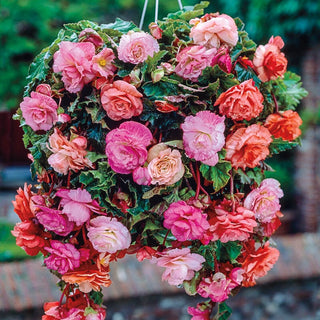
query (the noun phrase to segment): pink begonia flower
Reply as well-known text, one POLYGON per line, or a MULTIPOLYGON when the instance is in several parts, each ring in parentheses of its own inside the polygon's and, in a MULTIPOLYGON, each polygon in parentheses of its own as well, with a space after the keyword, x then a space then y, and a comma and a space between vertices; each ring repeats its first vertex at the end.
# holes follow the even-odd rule
POLYGON ((177 150, 171 150, 167 145, 163 143, 159 143, 150 148, 148 152, 147 163, 148 161, 148 171, 151 178, 151 184, 168 185, 173 184, 178 181, 182 178, 185 171, 184 166, 181 159, 181 153, 177 150))
POLYGON ((164 212, 164 220, 163 224, 166 229, 171 229, 172 234, 176 237, 178 241, 195 240, 201 240, 203 237, 205 232, 210 226, 207 220, 207 214, 203 214, 201 210, 189 205, 183 201, 178 201, 170 204, 169 208, 164 212))
POLYGON ((185 79, 189 79, 192 81, 197 82, 199 77, 202 73, 205 68, 212 65, 213 58, 218 50, 214 48, 208 50, 202 46, 189 46, 180 51, 177 56, 176 59, 178 63, 175 69, 175 73, 185 79))
POLYGON ((191 320, 210 320, 211 309, 207 309, 201 310, 201 308, 198 303, 197 308, 192 307, 188 307, 187 312, 192 316, 191 320))
POLYGON ((62 113, 58 115, 58 119, 57 121, 62 123, 66 123, 70 121, 71 121, 71 117, 67 114, 66 113, 62 113))
POLYGON ((257 226, 256 220, 253 212, 243 207, 236 203, 234 212, 233 209, 232 202, 228 200, 224 199, 220 204, 214 208, 216 215, 209 220, 210 226, 209 230, 212 236, 212 241, 219 240, 224 243, 231 241, 243 241, 248 239, 253 232, 253 228, 257 226))
POLYGON ((240 268, 234 268, 231 273, 231 277, 227 278, 224 273, 218 272, 210 277, 204 278, 202 280, 198 286, 197 293, 201 296, 205 298, 210 298, 214 302, 221 302, 227 299, 229 294, 230 294, 231 290, 240 285, 243 279, 243 276, 244 270, 240 268))
POLYGON ((113 63, 115 56, 111 48, 104 48, 104 49, 97 54, 97 55, 93 56, 92 61, 93 62, 92 69, 99 76, 107 78, 113 75, 116 70, 116 66, 113 63))
POLYGON ((97 32, 91 28, 86 28, 80 32, 79 37, 79 41, 82 42, 89 42, 93 43, 96 48, 98 48, 102 46, 104 42, 103 40, 97 32))
POLYGON ((134 182, 138 184, 139 185, 150 185, 151 181, 151 177, 150 176, 147 168, 145 167, 139 167, 135 169, 134 169, 132 173, 133 178, 134 182))
POLYGON ((213 58, 212 62, 212 66, 216 65, 216 64, 224 71, 228 73, 231 73, 232 67, 232 61, 230 56, 228 47, 226 46, 221 46, 218 50, 216 54, 213 58))
POLYGON ((162 276, 162 280, 166 280, 171 285, 179 285, 183 283, 183 281, 192 279, 195 271, 199 271, 202 267, 202 265, 205 261, 204 257, 200 255, 195 253, 191 253, 189 248, 183 248, 181 249, 173 249, 162 252, 160 258, 153 258, 152 262, 157 264, 158 266, 166 268, 162 276))
POLYGON ((183 141, 186 154, 189 158, 192 158, 210 166, 214 166, 218 163, 219 159, 217 152, 221 150, 225 143, 225 138, 224 134, 225 126, 224 122, 225 118, 217 115, 215 113, 208 111, 200 111, 194 116, 190 116, 186 117, 184 122, 181 126, 183 133, 183 141))
POLYGON ((92 164, 90 160, 86 158, 87 153, 86 149, 87 145, 87 139, 82 136, 78 136, 71 141, 66 138, 58 128, 54 128, 54 132, 49 138, 49 150, 54 153, 48 157, 48 162, 53 168, 57 172, 66 175, 69 170, 77 171, 82 169, 86 167, 92 167, 92 164))
POLYGON ((95 249, 99 252, 103 252, 114 253, 120 250, 127 249, 130 245, 131 241, 131 237, 130 233, 126 227, 115 218, 112 218, 104 216, 100 216, 90 220, 88 227, 88 237, 92 244, 95 249))
POLYGON ((70 308, 65 307, 65 305, 60 306, 59 302, 48 302, 44 304, 44 308, 45 314, 46 315, 42 316, 42 320, 83 320, 83 310, 78 308, 70 308))
POLYGON ((234 47, 238 41, 238 34, 237 27, 233 19, 229 16, 225 14, 215 14, 213 15, 207 15, 201 18, 191 20, 190 23, 195 25, 191 28, 190 36, 193 40, 195 44, 204 46, 208 48, 219 48, 222 44, 226 44, 230 47, 234 47))
POLYGON ((70 270, 74 270, 76 268, 80 266, 80 253, 75 247, 75 246, 69 243, 63 243, 59 241, 55 240, 50 240, 50 247, 43 248, 51 255, 43 260, 44 262, 49 269, 58 271, 61 274, 63 274, 70 270))
POLYGON ((62 213, 62 211, 49 208, 45 206, 38 206, 39 210, 36 214, 36 216, 38 220, 47 230, 52 231, 58 235, 65 236, 66 236, 72 231, 74 227, 74 223, 68 220, 66 216, 62 213))
POLYGON ((47 96, 51 97, 52 93, 51 86, 48 84, 43 84, 45 83, 41 84, 40 84, 37 86, 35 91, 38 93, 40 93, 47 96))
POLYGON ((279 198, 283 197, 283 192, 280 187, 280 184, 277 180, 270 178, 263 180, 259 187, 251 191, 247 196, 244 202, 244 207, 254 212, 256 219, 263 223, 271 222, 272 219, 276 217, 281 207, 279 200, 279 198))
POLYGON ((149 24, 149 27, 148 25, 151 35, 156 39, 160 39, 162 38, 163 30, 159 27, 157 23, 153 22, 149 24))
POLYGON ((124 119, 129 119, 133 117, 141 114, 143 110, 143 104, 142 99, 143 95, 132 85, 122 80, 118 80, 110 84, 103 86, 101 90, 101 103, 103 108, 107 113, 108 117, 113 120, 118 121, 124 119))
POLYGON ((81 225, 89 220, 91 215, 91 212, 102 213, 99 205, 96 200, 92 200, 90 193, 84 189, 78 188, 74 190, 65 189, 61 188, 56 192, 56 196, 61 198, 60 204, 63 206, 62 213, 66 215, 70 221, 75 222, 77 226, 81 226, 81 225))
POLYGON ((62 72, 62 80, 67 90, 72 93, 76 93, 82 90, 83 87, 94 79, 95 75, 92 69, 92 59, 95 54, 95 46, 90 42, 83 42, 77 43, 66 41, 62 41, 59 45, 59 49, 54 55, 53 71, 56 73, 62 72))
POLYGON ((118 50, 118 57, 120 60, 134 64, 137 64, 145 61, 149 56, 153 57, 154 53, 159 52, 159 45, 157 41, 151 35, 144 32, 137 32, 129 31, 128 34, 122 35, 119 43, 118 50))
POLYGON ((260 80, 264 82, 277 79, 279 77, 283 76, 287 69, 287 60, 284 54, 280 50, 284 47, 284 42, 280 36, 274 37, 272 36, 269 40, 268 44, 264 45, 259 45, 255 52, 253 60, 253 64, 260 80))
POLYGON ((57 121, 58 117, 57 112, 58 106, 54 99, 49 96, 33 91, 31 93, 31 97, 25 97, 21 103, 20 106, 22 113, 22 115, 25 120, 26 124, 30 126, 34 131, 43 130, 47 131, 52 128, 53 124, 57 121))
POLYGON ((146 148, 150 143, 152 141, 153 137, 150 131, 147 127, 140 123, 132 121, 128 121, 122 123, 118 128, 109 132, 106 137, 106 147, 105 151, 108 158, 108 162, 111 167, 111 169, 120 174, 130 174, 135 169, 143 165, 147 158, 148 153, 146 148))

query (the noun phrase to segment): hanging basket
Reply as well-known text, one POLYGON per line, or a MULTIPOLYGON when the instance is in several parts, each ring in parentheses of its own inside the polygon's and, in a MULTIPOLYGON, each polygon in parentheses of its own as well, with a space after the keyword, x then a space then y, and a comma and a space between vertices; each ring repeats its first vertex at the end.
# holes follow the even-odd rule
POLYGON ((242 287, 252 286, 270 270, 279 257, 279 251, 270 244, 269 239, 279 226, 281 216, 279 199, 284 195, 277 180, 264 178, 265 171, 272 170, 267 163, 269 157, 299 145, 301 119, 294 109, 305 94, 297 75, 286 71, 287 61, 281 50, 284 44, 280 37, 272 37, 267 44, 258 46, 249 38, 241 21, 219 13, 202 15, 207 3, 201 3, 189 11, 181 10, 149 26, 150 33, 143 32, 132 23, 118 19, 114 23, 99 25, 89 21, 67 24, 50 47, 44 49, 31 65, 24 98, 16 115, 24 132, 23 140, 30 153, 32 175, 39 182, 33 187, 27 185, 19 190, 14 203, 15 211, 21 219, 12 232, 20 246, 30 255, 43 254, 45 266, 59 278, 59 285, 63 293, 60 302, 45 303, 43 319, 104 319, 106 313, 102 305, 103 297, 100 288, 110 286, 109 266, 128 254, 135 255, 139 261, 146 259, 164 270, 162 279, 172 285, 183 286, 189 295, 199 295, 208 300, 188 310, 194 319, 209 319, 217 312, 215 319, 226 319, 231 312, 225 301, 242 287))

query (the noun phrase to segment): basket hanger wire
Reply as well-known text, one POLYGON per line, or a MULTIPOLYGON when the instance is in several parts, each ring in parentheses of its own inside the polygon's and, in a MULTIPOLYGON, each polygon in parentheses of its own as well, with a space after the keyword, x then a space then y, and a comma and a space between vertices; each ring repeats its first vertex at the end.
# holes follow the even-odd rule
MULTIPOLYGON (((142 29, 145 17, 145 15, 147 8, 148 4, 148 0, 145 0, 141 17, 139 25, 139 29, 142 29)), ((155 0, 155 16, 154 20, 157 24, 158 18, 159 0, 155 0)), ((180 10, 184 9, 183 8, 182 2, 181 0, 177 0, 179 7, 180 10)))

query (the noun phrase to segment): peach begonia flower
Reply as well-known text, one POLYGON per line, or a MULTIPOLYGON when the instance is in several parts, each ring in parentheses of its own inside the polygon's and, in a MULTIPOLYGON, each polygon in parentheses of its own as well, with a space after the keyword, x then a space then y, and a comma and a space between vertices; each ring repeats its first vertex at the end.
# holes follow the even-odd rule
POLYGON ((120 222, 116 218, 112 218, 104 216, 98 216, 98 217, 91 219, 87 227, 88 231, 88 237, 93 246, 98 252, 103 253, 107 252, 110 253, 115 253, 119 250, 127 249, 130 245, 131 241, 131 236, 129 230, 120 222))
POLYGON ((54 132, 49 138, 49 150, 54 153, 48 157, 48 162, 53 168, 58 173, 66 175, 69 170, 77 171, 88 167, 92 168, 92 164, 90 160, 86 158, 87 153, 86 149, 87 145, 87 139, 82 136, 78 136, 71 141, 66 138, 58 128, 54 128, 54 132))
POLYGON ((228 136, 226 142, 226 155, 225 159, 231 161, 233 167, 237 169, 239 168, 245 169, 246 167, 253 168, 259 165, 260 161, 265 159, 270 153, 269 146, 272 141, 271 134, 266 128, 257 124, 253 124, 246 128, 240 128, 234 133, 228 136))
MULTIPOLYGON (((270 269, 271 269, 278 259, 280 254, 276 248, 269 247, 269 242, 266 242, 263 247, 259 247, 256 251, 253 244, 250 252, 245 252, 245 258, 242 264, 242 269, 244 269, 244 279, 242 285, 246 287, 254 286, 256 283, 256 279, 265 276, 270 269)), ((246 249, 249 250, 249 246, 247 246, 246 249)))
POLYGON ((293 141, 301 135, 301 131, 298 127, 302 124, 302 120, 297 112, 290 110, 285 110, 287 111, 271 114, 269 115, 266 120, 264 125, 270 132, 275 138, 281 138, 286 141, 293 141))
POLYGON ((205 68, 212 65, 212 61, 215 54, 218 51, 214 48, 208 50, 203 46, 189 46, 180 51, 177 56, 176 59, 178 63, 175 69, 175 73, 185 79, 188 79, 194 82, 197 82, 199 77, 202 73, 205 68))
POLYGON ((175 183, 180 180, 183 176, 185 171, 184 166, 181 159, 181 153, 177 150, 172 150, 164 144, 159 144, 152 147, 149 151, 148 158, 148 171, 151 178, 151 184, 170 185, 175 183), (158 148, 159 145, 160 145, 159 152, 154 153, 154 150, 158 148), (154 154, 151 157, 150 154, 154 154))
POLYGON ((195 44, 204 46, 208 48, 219 48, 222 44, 226 44, 230 47, 234 47, 238 41, 238 34, 237 27, 233 19, 229 16, 225 14, 213 14, 211 15, 206 15, 201 18, 191 20, 190 23, 195 25, 191 28, 190 36, 193 40, 195 44))
POLYGON ((76 93, 82 90, 83 87, 94 79, 95 73, 92 69, 92 59, 95 54, 95 47, 93 43, 89 42, 82 42, 78 43, 66 41, 62 41, 59 45, 59 50, 55 52, 54 56, 53 71, 57 73, 62 72, 62 80, 67 90, 72 93, 76 93))
POLYGON ((283 197, 283 192, 280 187, 280 183, 274 179, 270 178, 268 179, 264 179, 261 184, 258 188, 254 189, 249 193, 245 199, 244 203, 244 207, 254 212, 256 219, 261 222, 266 223, 271 222, 272 219, 276 217, 281 207, 279 202, 279 198, 283 197))
POLYGON ((108 117, 113 120, 118 121, 124 119, 129 119, 133 117, 141 114, 143 110, 142 94, 132 85, 122 80, 118 80, 110 84, 103 86, 101 92, 101 100, 102 106, 107 113, 108 117))
POLYGON ((205 261, 204 257, 200 255, 195 253, 191 253, 189 248, 184 248, 180 249, 173 249, 162 252, 159 258, 153 258, 152 262, 157 264, 158 266, 166 268, 162 276, 162 280, 166 280, 171 285, 179 285, 183 283, 183 281, 192 279, 194 275, 195 271, 199 271, 202 267, 202 265, 205 261))
POLYGON ((192 158, 210 166, 214 166, 219 162, 218 153, 223 147, 225 143, 225 138, 224 134, 225 126, 224 122, 225 118, 215 114, 215 113, 208 111, 200 111, 194 116, 190 116, 186 117, 184 122, 181 126, 183 133, 183 142, 186 154, 190 158, 192 158))
POLYGON ((111 282, 108 270, 99 270, 96 265, 84 265, 79 268, 73 271, 69 271, 62 276, 62 280, 68 283, 73 284, 78 284, 80 291, 85 292, 83 293, 88 293, 92 291, 100 291, 101 286, 108 287, 111 285, 111 282))
POLYGON ((169 208, 164 212, 164 220, 163 224, 165 228, 170 229, 172 233, 178 241, 195 240, 201 240, 203 237, 205 232, 210 226, 207 220, 207 214, 202 213, 200 209, 189 205, 183 201, 178 201, 170 204, 169 208))
POLYGON ((148 154, 146 147, 150 144, 153 138, 151 131, 147 127, 140 123, 132 121, 122 122, 119 128, 110 131, 106 136, 106 147, 105 151, 108 158, 108 162, 112 170, 121 174, 127 174, 132 173, 132 171, 144 164, 147 158, 148 154))
POLYGON ((214 208, 216 215, 212 217, 209 221, 210 225, 209 231, 212 237, 211 240, 214 241, 219 240, 224 243, 231 241, 243 241, 248 239, 253 232, 253 228, 257 226, 255 219, 254 212, 251 211, 235 203, 235 209, 233 212, 233 206, 231 201, 224 199, 219 205, 214 208))
POLYGON ((150 34, 143 32, 136 32, 130 31, 126 34, 122 35, 119 43, 118 50, 118 57, 120 60, 134 64, 137 64, 145 61, 149 56, 153 57, 154 53, 159 52, 159 45, 155 38, 153 38, 150 34))
POLYGON ((280 36, 274 37, 272 36, 269 41, 267 45, 259 45, 254 55, 253 64, 258 74, 259 79, 264 82, 277 79, 279 77, 283 76, 286 71, 287 67, 287 60, 284 54, 280 50, 284 47, 284 42, 280 36))
POLYGON ((15 201, 11 201, 14 207, 14 212, 18 215, 22 222, 23 221, 29 220, 33 218, 34 218, 34 210, 30 207, 31 199, 33 195, 32 190, 31 192, 32 185, 28 185, 25 182, 24 187, 24 189, 20 188, 17 190, 17 194, 15 197, 15 201))
POLYGON ((215 106, 219 105, 219 110, 220 114, 224 115, 231 119, 235 121, 247 120, 248 121, 256 117, 260 114, 263 109, 263 103, 264 99, 263 96, 257 87, 255 87, 252 79, 250 79, 241 83, 230 88, 226 91, 221 94, 214 104, 215 106))
POLYGON ((24 221, 16 224, 14 228, 11 232, 14 237, 16 237, 16 244, 26 251, 27 255, 33 256, 37 255, 40 251, 43 253, 45 252, 44 248, 47 244, 47 240, 45 239, 46 235, 42 230, 39 224, 35 224, 33 221, 29 220, 30 221, 24 221))
POLYGON ((24 97, 23 101, 21 102, 20 106, 22 113, 23 118, 25 119, 25 123, 31 127, 35 131, 42 130, 46 131, 52 128, 52 127, 56 122, 58 118, 57 112, 58 106, 55 100, 49 96, 38 92, 33 92, 29 95, 32 97, 24 97))

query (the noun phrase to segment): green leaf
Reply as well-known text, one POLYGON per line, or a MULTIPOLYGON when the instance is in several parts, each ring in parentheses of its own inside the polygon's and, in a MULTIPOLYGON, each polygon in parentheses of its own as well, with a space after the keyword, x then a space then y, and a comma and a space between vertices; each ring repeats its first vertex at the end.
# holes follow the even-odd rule
POLYGON ((295 109, 295 107, 299 104, 302 99, 308 95, 308 93, 302 86, 301 77, 292 72, 287 71, 284 76, 283 79, 279 78, 274 82, 275 95, 276 95, 281 110, 295 109))
POLYGON ((292 149, 298 146, 299 146, 300 143, 298 141, 288 142, 290 141, 285 141, 280 138, 276 139, 274 139, 272 143, 271 143, 269 147, 270 152, 271 156, 273 154, 278 154, 281 152, 292 149))
POLYGON ((210 245, 201 245, 198 250, 198 254, 202 255, 205 259, 204 266, 208 269, 214 270, 214 259, 216 246, 212 243, 208 244, 210 245))
POLYGON ((153 57, 149 56, 148 57, 145 63, 146 63, 147 67, 146 72, 150 73, 151 71, 156 70, 160 60, 169 52, 165 50, 161 50, 153 55, 153 57))
POLYGON ((225 186, 226 186, 230 178, 230 171, 232 167, 230 162, 222 160, 220 160, 214 167, 203 164, 201 164, 200 169, 200 171, 205 179, 213 182, 213 187, 216 193, 218 191, 225 186))
POLYGON ((226 252, 229 257, 229 259, 228 259, 231 263, 235 263, 238 261, 235 261, 239 256, 241 252, 242 246, 236 242, 234 241, 230 241, 226 243, 223 243, 222 245, 226 251, 226 252))
POLYGON ((259 186, 265 177, 260 168, 256 167, 252 169, 246 169, 248 170, 244 171, 240 168, 238 168, 236 172, 239 176, 240 178, 240 182, 243 184, 251 184, 255 181, 259 186))
POLYGON ((183 284, 185 291, 188 295, 193 296, 197 294, 197 289, 198 285, 201 280, 202 277, 200 273, 196 271, 194 276, 191 280, 187 281, 184 281, 183 284))
POLYGON ((95 152, 89 152, 91 151, 87 152, 87 156, 86 157, 93 163, 97 161, 98 160, 105 159, 107 158, 106 154, 99 154, 95 152))
POLYGON ((98 305, 102 305, 103 301, 103 295, 102 291, 96 291, 92 290, 89 294, 90 298, 94 301, 94 303, 98 305))
POLYGON ((232 309, 224 302, 220 303, 219 303, 218 307, 218 311, 214 318, 216 320, 226 320, 230 317, 232 313, 232 309))
POLYGON ((133 22, 125 21, 117 17, 114 23, 106 24, 101 24, 100 27, 102 30, 109 29, 114 29, 119 31, 123 33, 126 33, 130 31, 130 30, 134 30, 138 31, 139 30, 138 28, 133 22))
POLYGON ((164 100, 166 96, 178 95, 179 92, 177 84, 173 84, 162 80, 154 84, 152 82, 148 82, 143 85, 142 88, 144 90, 144 94, 149 97, 150 97, 150 100, 164 100))
POLYGON ((85 317, 90 314, 98 314, 98 312, 91 307, 86 307, 84 313, 84 315, 85 317))

